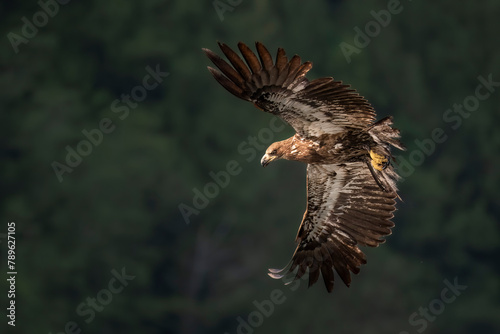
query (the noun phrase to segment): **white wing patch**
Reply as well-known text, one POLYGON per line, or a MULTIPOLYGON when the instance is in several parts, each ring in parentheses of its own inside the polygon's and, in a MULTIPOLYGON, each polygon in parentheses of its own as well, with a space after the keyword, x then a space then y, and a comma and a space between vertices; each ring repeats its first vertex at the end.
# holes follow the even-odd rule
MULTIPOLYGON (((309 81, 302 81, 302 82, 292 89, 292 90, 294 93, 298 92, 302 90, 307 86, 308 82, 309 81)), ((286 88, 288 89, 296 83, 294 82, 293 82, 286 88)))
MULTIPOLYGON (((345 127, 349 125, 349 120, 336 119, 333 121, 331 116, 328 117, 328 113, 331 115, 332 109, 326 105, 318 107, 310 105, 306 103, 292 99, 287 101, 280 97, 280 102, 284 103, 283 114, 283 118, 292 125, 296 131, 302 135, 313 136, 319 137, 321 134, 328 133, 334 134, 339 133, 345 130, 345 127), (300 116, 300 120, 295 116, 291 118, 286 117, 286 109, 293 114, 300 116)), ((279 99, 273 99, 276 103, 279 99)))
POLYGON ((341 191, 343 191, 345 180, 347 174, 345 169, 334 165, 313 166, 309 165, 307 169, 312 168, 316 169, 315 173, 320 173, 324 175, 324 180, 320 180, 324 183, 324 188, 322 194, 322 198, 318 199, 320 206, 314 218, 314 222, 310 222, 312 230, 308 233, 306 241, 310 241, 317 238, 323 232, 327 233, 326 228, 326 224, 329 224, 328 219, 332 212, 336 204, 341 191), (329 177, 332 173, 336 173, 336 177, 329 177))

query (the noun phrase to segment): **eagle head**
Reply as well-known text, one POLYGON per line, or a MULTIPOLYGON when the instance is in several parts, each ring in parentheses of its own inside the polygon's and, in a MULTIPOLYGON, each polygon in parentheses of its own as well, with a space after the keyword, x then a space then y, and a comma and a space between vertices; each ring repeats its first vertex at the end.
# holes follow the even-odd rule
POLYGON ((261 164, 264 168, 265 167, 271 162, 277 159, 278 159, 282 158, 285 152, 285 150, 281 142, 275 142, 268 147, 265 154, 264 155, 261 160, 261 164))

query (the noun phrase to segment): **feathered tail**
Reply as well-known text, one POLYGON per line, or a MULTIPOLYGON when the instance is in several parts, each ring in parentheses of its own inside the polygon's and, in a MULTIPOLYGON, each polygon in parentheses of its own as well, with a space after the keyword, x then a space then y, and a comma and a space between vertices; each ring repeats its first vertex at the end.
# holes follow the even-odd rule
POLYGON ((397 193, 396 181, 400 178, 389 161, 394 160, 394 158, 391 153, 391 146, 402 150, 406 149, 399 139, 400 137, 400 131, 392 127, 392 117, 386 117, 375 123, 368 128, 368 132, 377 144, 378 145, 370 150, 377 154, 386 157, 388 161, 386 167, 382 170, 375 169, 372 165, 371 161, 367 161, 368 166, 375 180, 380 187, 386 191, 390 192, 392 191, 397 193))

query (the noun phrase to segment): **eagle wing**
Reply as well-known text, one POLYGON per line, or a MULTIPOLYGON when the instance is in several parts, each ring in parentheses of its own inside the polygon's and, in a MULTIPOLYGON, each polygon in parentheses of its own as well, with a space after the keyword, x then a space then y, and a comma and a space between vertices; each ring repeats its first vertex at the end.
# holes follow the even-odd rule
POLYGON ((396 193, 383 191, 375 181, 365 163, 361 162, 354 162, 345 164, 329 165, 308 165, 307 172, 307 184, 308 202, 306 211, 298 232, 296 240, 298 244, 290 263, 284 268, 279 270, 270 269, 270 276, 278 279, 291 272, 295 272, 295 279, 301 278, 308 270, 309 274, 309 287, 317 281, 321 272, 328 292, 333 291, 334 281, 333 268, 348 287, 351 281, 350 272, 358 274, 360 265, 366 263, 366 257, 358 246, 368 246, 375 247, 384 242, 383 237, 391 234, 391 229, 394 225, 391 219, 395 210, 395 203, 396 193))
POLYGON ((202 49, 219 70, 209 67, 208 68, 215 78, 223 87, 234 95, 242 99, 253 102, 256 106, 265 111, 279 116, 292 126, 298 134, 305 138, 318 137, 324 133, 335 134, 348 129, 364 128, 372 123, 375 118, 375 113, 369 102, 348 86, 329 77, 309 81, 304 75, 313 67, 311 62, 302 62, 300 57, 295 55, 289 61, 282 47, 278 49, 274 64, 270 54, 263 44, 256 42, 257 55, 246 45, 241 42, 237 45, 244 59, 223 43, 219 43, 221 50, 228 59, 229 63, 210 50, 202 49))

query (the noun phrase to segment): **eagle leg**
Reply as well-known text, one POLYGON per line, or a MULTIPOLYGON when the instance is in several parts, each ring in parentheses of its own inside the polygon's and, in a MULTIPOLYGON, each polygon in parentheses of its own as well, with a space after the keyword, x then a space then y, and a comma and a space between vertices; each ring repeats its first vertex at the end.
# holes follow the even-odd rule
MULTIPOLYGON (((389 191, 380 181, 378 176, 375 170, 374 171, 375 166, 373 165, 373 161, 368 161, 367 159, 366 163, 374 179, 379 187, 383 190, 387 192, 389 191)), ((381 170, 382 169, 378 170, 381 171, 381 170)))
POLYGON ((389 157, 375 153, 372 149, 369 153, 370 154, 371 160, 371 164, 375 169, 379 171, 383 171, 389 164, 389 157))

